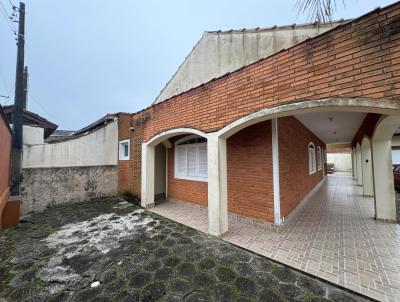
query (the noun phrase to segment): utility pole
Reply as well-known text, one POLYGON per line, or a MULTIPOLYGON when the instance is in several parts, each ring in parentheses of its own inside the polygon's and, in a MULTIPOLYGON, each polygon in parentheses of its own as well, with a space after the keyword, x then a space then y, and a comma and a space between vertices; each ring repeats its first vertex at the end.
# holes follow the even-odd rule
POLYGON ((24 91, 24 57, 25 23, 25 4, 20 1, 19 10, 19 20, 17 46, 17 59, 16 70, 15 93, 13 119, 13 141, 12 164, 12 183, 11 192, 14 197, 20 195, 21 169, 22 165, 23 123, 23 113, 24 91))
POLYGON ((28 68, 29 67, 25 66, 24 71, 24 83, 23 81, 24 87, 23 104, 23 108, 24 110, 27 109, 27 96, 28 92, 29 78, 28 68))

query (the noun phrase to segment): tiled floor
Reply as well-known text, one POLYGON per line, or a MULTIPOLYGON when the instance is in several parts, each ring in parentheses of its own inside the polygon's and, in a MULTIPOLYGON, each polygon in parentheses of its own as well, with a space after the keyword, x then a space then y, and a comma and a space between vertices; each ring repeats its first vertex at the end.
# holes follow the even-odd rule
MULTIPOLYGON (((373 213, 373 199, 361 196, 362 188, 357 186, 349 175, 330 175, 317 192, 312 196, 304 207, 278 232, 259 224, 255 224, 245 220, 230 219, 228 233, 223 236, 224 240, 253 251, 345 287, 382 301, 400 301, 400 225, 386 222, 379 222, 372 219, 373 213)), ((152 211, 202 231, 207 232, 207 208, 174 201, 161 204, 152 209, 152 211)))

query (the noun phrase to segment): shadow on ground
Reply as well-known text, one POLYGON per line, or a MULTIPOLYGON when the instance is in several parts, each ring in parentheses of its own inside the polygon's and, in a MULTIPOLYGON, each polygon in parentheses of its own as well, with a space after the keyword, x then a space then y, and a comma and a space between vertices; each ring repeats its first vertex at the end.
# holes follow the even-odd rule
POLYGON ((20 224, 15 230, 3 232, 0 237, 0 300, 10 301, 344 301, 348 302, 365 300, 341 289, 298 272, 232 245, 146 211, 126 202, 116 199, 60 206, 31 216, 30 221, 20 224))

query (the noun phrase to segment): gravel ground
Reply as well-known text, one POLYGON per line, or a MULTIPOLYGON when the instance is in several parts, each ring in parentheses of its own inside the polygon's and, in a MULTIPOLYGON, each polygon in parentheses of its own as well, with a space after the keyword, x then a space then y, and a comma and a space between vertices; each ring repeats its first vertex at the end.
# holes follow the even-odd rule
POLYGON ((119 199, 103 200, 55 207, 31 216, 28 221, 20 224, 16 229, 4 231, 0 236, 0 301, 183 301, 367 301, 362 298, 337 287, 281 265, 262 257, 149 212, 119 199))

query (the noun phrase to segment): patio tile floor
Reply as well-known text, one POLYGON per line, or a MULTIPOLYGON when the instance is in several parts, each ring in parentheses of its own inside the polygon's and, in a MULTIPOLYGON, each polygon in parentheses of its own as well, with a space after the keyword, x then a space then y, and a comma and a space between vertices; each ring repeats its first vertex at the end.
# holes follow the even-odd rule
MULTIPOLYGON (((328 176, 324 183, 309 199, 306 204, 277 231, 273 228, 244 219, 229 219, 229 230, 221 239, 275 260, 381 301, 400 301, 400 224, 376 221, 372 218, 374 211, 373 198, 362 196, 362 187, 356 185, 351 176, 343 174, 334 174, 328 176)), ((154 212, 205 232, 207 228, 207 208, 198 206, 194 206, 187 203, 173 201, 164 203, 150 210, 154 212)))

